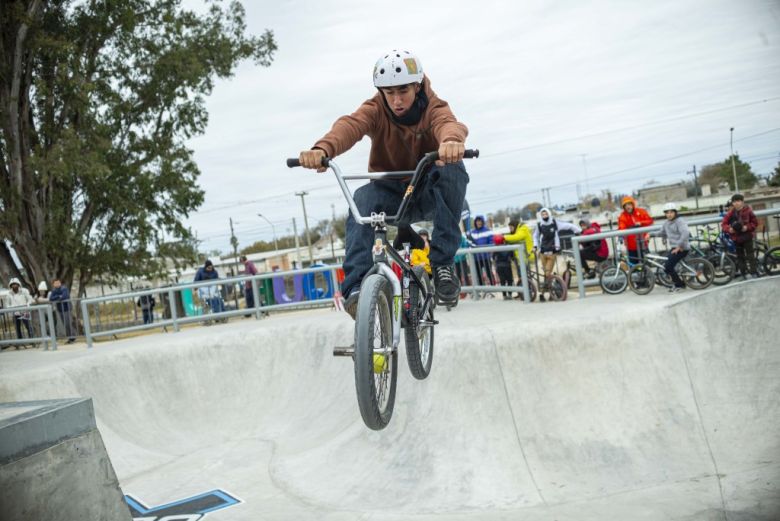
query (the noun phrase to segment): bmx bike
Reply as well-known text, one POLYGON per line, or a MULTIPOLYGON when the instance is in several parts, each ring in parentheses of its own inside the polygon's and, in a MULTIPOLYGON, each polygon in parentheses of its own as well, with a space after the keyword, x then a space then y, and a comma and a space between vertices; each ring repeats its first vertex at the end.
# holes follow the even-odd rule
MULTIPOLYGON (((393 413, 397 381, 398 353, 402 329, 404 328, 407 360, 412 376, 421 380, 428 376, 432 367, 434 339, 434 309, 436 305, 433 284, 422 266, 410 266, 410 243, 404 243, 400 254, 387 241, 387 226, 401 224, 416 187, 429 168, 438 158, 438 151, 424 155, 413 171, 372 173, 352 175, 343 174, 337 164, 328 158, 323 158, 322 166, 332 170, 346 199, 355 222, 361 225, 370 225, 374 231, 374 240, 372 249, 373 265, 363 278, 355 321, 354 345, 334 348, 333 356, 345 356, 353 358, 356 390, 359 411, 366 426, 376 431, 387 427, 393 413), (347 180, 384 179, 404 180, 411 178, 395 216, 387 215, 383 212, 362 216, 346 183, 347 180), (401 279, 392 271, 391 261, 401 268, 401 279)), ((478 158, 479 150, 466 150, 463 158, 478 158)), ((299 159, 287 159, 288 168, 300 166, 299 159)))

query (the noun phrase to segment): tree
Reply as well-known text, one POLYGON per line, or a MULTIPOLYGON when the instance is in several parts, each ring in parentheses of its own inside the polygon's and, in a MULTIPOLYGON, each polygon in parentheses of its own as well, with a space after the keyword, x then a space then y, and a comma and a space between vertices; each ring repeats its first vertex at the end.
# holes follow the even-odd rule
POLYGON ((775 167, 774 171, 769 179, 768 183, 770 187, 771 186, 780 187, 780 162, 777 163, 779 164, 775 167))
POLYGON ((523 220, 527 220, 534 219, 539 211, 542 207, 542 204, 538 202, 533 202, 524 206, 520 211, 520 215, 523 220))
POLYGON ((70 284, 77 274, 82 289, 95 275, 107 280, 133 275, 146 276, 163 270, 163 256, 172 250, 162 244, 187 243, 193 237, 181 219, 201 204, 204 196, 197 184, 199 171, 185 140, 204 132, 207 120, 204 97, 212 91, 215 79, 229 77, 239 61, 250 58, 262 66, 270 65, 276 45, 270 30, 258 37, 247 36, 243 8, 238 2, 210 4, 208 12, 200 15, 182 8, 179 0, 103 0, 44 2, 40 0, 8 0, 0 4, 0 228, 0 270, 23 277, 27 284, 56 277, 70 284), (18 272, 7 240, 19 256, 23 271, 18 272))
MULTIPOLYGON (((731 159, 730 157, 721 162, 704 166, 699 175, 699 186, 708 185, 706 184, 717 186, 722 182, 727 182, 731 190, 734 190, 734 178, 731 159)), ((740 190, 752 188, 758 182, 758 178, 752 171, 749 163, 742 162, 737 154, 734 157, 734 165, 737 175, 737 180, 740 190)))

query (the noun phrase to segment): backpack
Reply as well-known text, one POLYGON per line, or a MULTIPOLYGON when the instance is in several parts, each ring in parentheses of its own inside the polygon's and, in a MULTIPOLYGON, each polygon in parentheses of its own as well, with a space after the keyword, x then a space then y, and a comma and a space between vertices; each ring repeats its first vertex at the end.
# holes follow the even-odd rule
POLYGON ((541 222, 537 223, 538 230, 540 235, 540 250, 553 249, 555 246, 555 237, 558 231, 557 222, 554 218, 551 218, 553 224, 542 227, 541 222))

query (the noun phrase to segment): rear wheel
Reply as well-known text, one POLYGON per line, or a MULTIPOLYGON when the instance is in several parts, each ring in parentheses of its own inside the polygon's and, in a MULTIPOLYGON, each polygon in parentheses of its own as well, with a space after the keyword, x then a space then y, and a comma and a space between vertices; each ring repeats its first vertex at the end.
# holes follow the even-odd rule
POLYGON ((605 293, 614 295, 619 294, 625 291, 628 285, 628 277, 626 271, 620 267, 612 265, 612 266, 605 268, 601 273, 599 281, 602 289, 605 293))
POLYGON ((553 301, 566 301, 568 290, 566 283, 562 277, 555 275, 551 275, 549 279, 545 282, 546 286, 546 291, 549 295, 549 299, 553 301))
POLYGON ((697 258, 686 259, 677 264, 677 272, 688 287, 695 290, 707 288, 712 284, 715 276, 715 270, 712 264, 704 258, 697 257, 697 258))
POLYGON ((358 404, 364 423, 373 430, 381 430, 388 424, 392 416, 396 389, 398 356, 392 345, 392 327, 389 296, 389 282, 380 275, 375 274, 367 277, 361 287, 355 325, 355 360, 354 369, 358 404))
POLYGON ((640 295, 645 295, 649 293, 653 290, 655 283, 655 274, 644 264, 640 263, 631 267, 628 274, 629 285, 632 291, 640 295))
MULTIPOLYGON (((413 376, 420 380, 424 379, 429 375, 432 363, 434 342, 433 311, 433 299, 426 299, 416 282, 410 280, 409 291, 410 308, 407 313, 409 318, 405 331, 405 342, 408 365, 413 376), (426 300, 431 300, 426 312, 425 308, 426 300)), ((433 295, 433 288, 428 274, 422 266, 416 266, 412 269, 424 286, 426 295, 433 295)))
POLYGON ((736 272, 736 266, 733 260, 726 254, 715 254, 706 258, 714 266, 714 275, 713 284, 718 285, 724 285, 730 282, 733 278, 736 272))

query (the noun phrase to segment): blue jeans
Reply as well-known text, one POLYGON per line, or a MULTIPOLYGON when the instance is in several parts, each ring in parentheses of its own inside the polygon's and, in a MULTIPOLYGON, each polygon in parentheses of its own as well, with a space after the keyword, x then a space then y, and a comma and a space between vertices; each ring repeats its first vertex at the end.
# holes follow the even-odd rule
MULTIPOLYGON (((404 225, 424 220, 432 220, 434 226, 431 239, 429 257, 432 266, 451 265, 461 242, 459 224, 469 178, 462 161, 440 167, 434 166, 421 180, 414 192, 404 218, 404 225)), ((364 276, 373 264, 371 249, 374 237, 372 226, 357 224, 350 211, 346 225, 346 254, 343 266, 345 278, 342 284, 342 294, 346 296, 355 288, 359 286, 364 276)), ((354 198, 361 215, 368 216, 373 212, 384 212, 388 215, 395 215, 401 202, 408 183, 394 181, 379 180, 371 182, 355 191, 354 198)))
POLYGON ((664 267, 666 272, 671 278, 675 286, 680 288, 685 287, 685 282, 680 278, 675 269, 677 264, 688 255, 688 251, 682 251, 678 253, 669 253, 667 260, 664 267))
POLYGON ((221 297, 214 297, 208 299, 210 308, 212 313, 219 313, 224 311, 223 303, 221 297))

